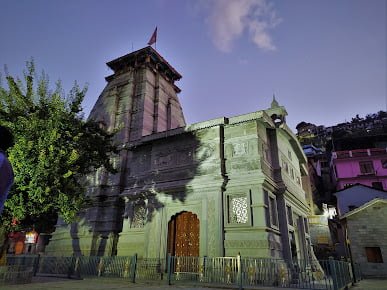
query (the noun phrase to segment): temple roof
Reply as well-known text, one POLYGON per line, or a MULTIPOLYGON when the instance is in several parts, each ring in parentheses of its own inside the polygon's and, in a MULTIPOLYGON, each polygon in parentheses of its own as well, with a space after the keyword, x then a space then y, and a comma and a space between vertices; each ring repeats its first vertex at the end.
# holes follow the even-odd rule
POLYGON ((144 64, 146 63, 154 65, 158 70, 163 71, 165 75, 169 77, 173 81, 181 79, 182 77, 158 52, 150 46, 148 46, 118 58, 106 63, 109 68, 116 72, 128 66, 132 66, 136 64, 144 64))

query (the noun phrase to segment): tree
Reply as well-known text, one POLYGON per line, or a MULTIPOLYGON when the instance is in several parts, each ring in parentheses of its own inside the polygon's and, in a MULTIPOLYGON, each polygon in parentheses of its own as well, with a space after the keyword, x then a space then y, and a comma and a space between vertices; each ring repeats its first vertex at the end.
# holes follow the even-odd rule
POLYGON ((108 157, 117 152, 112 143, 112 135, 103 130, 96 122, 83 120, 81 104, 86 93, 87 88, 80 88, 76 83, 69 94, 65 97, 59 81, 54 90, 50 92, 48 77, 43 73, 39 78, 35 78, 35 67, 32 60, 26 64, 23 81, 7 74, 7 89, 0 84, 0 123, 10 128, 15 136, 15 145, 9 150, 8 155, 15 171, 15 182, 5 206, 2 218, 3 226, 9 226, 12 221, 16 220, 25 225, 34 225, 40 227, 41 231, 55 224, 57 215, 61 216, 66 222, 72 222, 87 200, 85 194, 86 176, 103 165, 110 172, 114 172, 108 157))

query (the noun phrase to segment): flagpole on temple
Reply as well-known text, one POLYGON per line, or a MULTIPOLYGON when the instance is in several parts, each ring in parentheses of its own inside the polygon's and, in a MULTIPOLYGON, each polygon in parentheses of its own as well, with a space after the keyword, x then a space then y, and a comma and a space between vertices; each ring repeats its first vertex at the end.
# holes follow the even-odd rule
POLYGON ((157 34, 157 25, 151 37, 148 42, 148 45, 152 46, 154 43, 155 47, 155 51, 156 50, 157 34))

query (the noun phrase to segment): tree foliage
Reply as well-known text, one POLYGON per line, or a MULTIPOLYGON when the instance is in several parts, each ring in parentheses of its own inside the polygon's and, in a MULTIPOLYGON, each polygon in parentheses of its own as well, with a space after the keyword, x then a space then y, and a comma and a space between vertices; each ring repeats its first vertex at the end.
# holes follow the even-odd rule
POLYGON ((0 85, 0 123, 11 128, 15 138, 15 145, 7 152, 13 167, 15 175, 15 183, 11 191, 11 195, 6 203, 2 218, 3 225, 8 224, 15 219, 23 223, 38 223, 53 218, 58 214, 67 222, 74 220, 76 214, 85 203, 85 176, 102 166, 111 172, 115 172, 109 161, 109 155, 116 151, 111 142, 113 136, 104 131, 96 122, 83 120, 81 104, 87 89, 80 88, 76 83, 69 94, 65 96, 59 82, 54 90, 50 90, 48 78, 43 72, 37 79, 33 60, 27 63, 23 80, 6 75, 7 88, 0 85))

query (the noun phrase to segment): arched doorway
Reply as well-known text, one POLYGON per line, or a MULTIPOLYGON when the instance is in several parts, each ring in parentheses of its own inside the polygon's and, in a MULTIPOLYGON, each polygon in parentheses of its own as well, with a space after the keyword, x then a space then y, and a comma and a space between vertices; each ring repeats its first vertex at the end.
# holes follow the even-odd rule
POLYGON ((182 212, 172 217, 168 224, 168 247, 167 252, 173 256, 184 256, 199 257, 199 246, 200 226, 200 222, 196 215, 191 212, 182 212))

